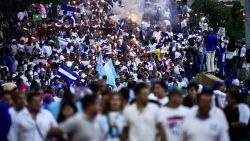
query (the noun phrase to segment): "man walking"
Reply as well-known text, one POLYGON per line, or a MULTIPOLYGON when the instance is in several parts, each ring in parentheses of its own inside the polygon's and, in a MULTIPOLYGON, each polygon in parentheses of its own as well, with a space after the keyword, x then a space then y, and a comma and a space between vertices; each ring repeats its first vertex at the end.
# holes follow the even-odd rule
POLYGON ((194 116, 190 116, 186 117, 185 121, 184 121, 181 135, 181 139, 180 141, 216 141, 214 140, 221 141, 229 141, 229 138, 227 130, 226 130, 224 125, 221 121, 221 120, 213 116, 210 116, 209 111, 211 110, 212 104, 212 92, 208 91, 204 92, 198 96, 198 103, 197 101, 198 106, 198 110, 196 115, 194 116))
POLYGON ((160 117, 161 120, 165 129, 166 134, 167 136, 167 140, 170 141, 179 141, 183 123, 184 120, 186 115, 189 111, 188 107, 182 106, 183 97, 182 96, 183 92, 182 91, 177 89, 174 89, 169 91, 169 101, 166 107, 163 107, 160 111, 161 114, 160 117))
POLYGON ((159 108, 156 104, 150 103, 148 103, 148 98, 150 91, 149 87, 145 84, 141 83, 137 85, 135 89, 136 99, 135 103, 125 108, 124 112, 125 122, 126 120, 126 125, 123 130, 123 132, 121 136, 121 141, 126 141, 127 139, 130 141, 155 141, 158 132, 161 139, 161 141, 166 141, 166 138, 163 126, 162 125, 159 118, 159 108))

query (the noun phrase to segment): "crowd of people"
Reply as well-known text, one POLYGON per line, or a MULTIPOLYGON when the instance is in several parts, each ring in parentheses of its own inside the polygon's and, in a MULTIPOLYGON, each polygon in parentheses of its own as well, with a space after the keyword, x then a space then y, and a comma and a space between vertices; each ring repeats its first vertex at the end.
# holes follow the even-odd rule
MULTIPOLYGON (((116 21, 112 20, 114 5, 124 6, 122 0, 103 0, 81 1, 75 0, 64 5, 46 4, 33 4, 25 11, 19 12, 15 18, 1 16, 0 47, 0 86, 0 141, 43 141, 47 140, 100 141, 198 141, 245 141, 249 140, 250 98, 249 86, 250 82, 249 67, 249 55, 246 46, 245 39, 235 41, 234 37, 227 37, 223 34, 217 33, 209 26, 206 18, 202 17, 198 28, 191 28, 189 24, 192 17, 191 10, 187 5, 185 0, 169 0, 176 8, 165 9, 171 13, 167 20, 172 22, 167 25, 162 24, 164 20, 160 15, 151 19, 144 16, 142 24, 138 24, 130 17, 116 21), (191 79, 200 73, 207 73, 215 75, 226 81, 219 81, 209 86, 192 82, 191 79), (108 63, 110 60, 118 77, 113 78, 113 83, 109 82, 110 76, 100 74, 100 66, 108 63)), ((146 1, 147 7, 154 1, 146 1)))

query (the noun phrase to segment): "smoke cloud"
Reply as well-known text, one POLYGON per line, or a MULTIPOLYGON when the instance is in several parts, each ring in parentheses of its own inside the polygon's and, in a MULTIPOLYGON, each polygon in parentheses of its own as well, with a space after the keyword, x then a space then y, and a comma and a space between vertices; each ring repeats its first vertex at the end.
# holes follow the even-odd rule
POLYGON ((163 24, 169 25, 171 20, 171 14, 170 10, 171 4, 170 0, 123 0, 122 3, 123 3, 123 7, 120 7, 118 3, 115 3, 113 9, 113 11, 114 15, 110 18, 112 19, 116 21, 117 21, 121 19, 127 18, 136 23, 140 25, 141 24, 145 23, 154 24, 162 24, 163 21, 165 23, 163 24))

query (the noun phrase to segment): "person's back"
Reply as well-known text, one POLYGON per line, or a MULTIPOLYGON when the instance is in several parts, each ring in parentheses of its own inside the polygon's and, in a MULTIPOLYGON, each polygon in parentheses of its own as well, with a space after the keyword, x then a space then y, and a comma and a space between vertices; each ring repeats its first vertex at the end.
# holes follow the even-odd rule
POLYGON ((217 42, 217 38, 215 34, 211 32, 212 33, 207 34, 205 37, 206 51, 215 51, 216 49, 217 42))
POLYGON ((103 136, 100 130, 100 126, 96 120, 97 119, 91 120, 90 121, 86 115, 87 114, 79 113, 76 114, 64 122, 59 126, 61 130, 65 133, 71 135, 68 137, 74 141, 78 141, 83 139, 87 141, 97 141, 101 140, 102 136, 103 136))

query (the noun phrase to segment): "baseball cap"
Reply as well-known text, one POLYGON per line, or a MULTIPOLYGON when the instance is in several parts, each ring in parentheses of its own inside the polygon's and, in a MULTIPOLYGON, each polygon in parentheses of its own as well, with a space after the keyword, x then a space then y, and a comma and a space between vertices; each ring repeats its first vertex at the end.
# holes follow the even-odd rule
POLYGON ((240 81, 238 79, 234 79, 232 82, 233 85, 235 86, 239 86, 240 85, 240 81))

